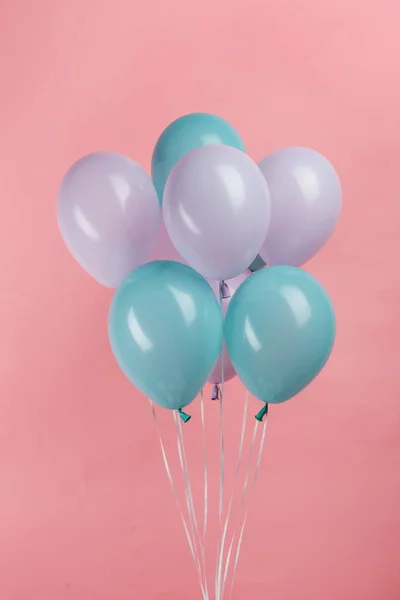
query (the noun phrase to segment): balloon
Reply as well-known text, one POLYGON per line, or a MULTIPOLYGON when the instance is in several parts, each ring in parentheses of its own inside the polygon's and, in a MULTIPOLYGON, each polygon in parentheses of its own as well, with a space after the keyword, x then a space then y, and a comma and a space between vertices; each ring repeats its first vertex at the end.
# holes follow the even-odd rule
MULTIPOLYGON (((208 282, 221 306, 222 302, 222 315, 225 319, 226 312, 232 297, 235 293, 240 285, 252 274, 249 270, 240 275, 224 282, 224 295, 227 296, 221 298, 220 283, 214 280, 209 280, 208 282)), ((222 381, 222 367, 224 383, 235 377, 236 373, 229 358, 225 342, 216 364, 208 380, 211 384, 220 384, 222 381), (223 363, 222 360, 222 352, 223 354, 223 363)))
POLYGON ((108 287, 117 287, 130 272, 145 261, 149 255, 158 230, 161 214, 156 192, 151 180, 142 168, 127 157, 113 153, 100 152, 88 155, 81 159, 72 166, 63 179, 58 198, 58 221, 61 233, 67 246, 77 261, 100 283, 108 287))
POLYGON ((257 255, 257 256, 249 267, 249 269, 251 272, 255 272, 266 266, 266 264, 261 257, 262 256, 257 255))
POLYGON ((263 269, 253 275, 242 284, 232 299, 226 315, 224 332, 228 352, 233 365, 239 377, 252 394, 266 403, 281 403, 296 395, 314 379, 326 363, 333 347, 335 335, 335 319, 333 307, 327 293, 318 281, 303 270, 288 266, 277 266, 263 269))
POLYGON ((206 382, 215 364, 222 346, 222 321, 220 307, 209 285, 200 275, 185 265, 169 261, 155 261, 144 265, 133 271, 124 281, 117 291, 112 303, 109 315, 109 337, 114 355, 121 369, 134 385, 158 405, 171 409, 180 409, 192 402, 206 382))
POLYGON ((175 167, 168 180, 164 191, 163 212, 165 226, 173 244, 185 261, 206 278, 222 280, 233 278, 244 272, 256 257, 267 233, 270 215, 270 203, 268 187, 260 170, 248 155, 234 148, 225 146, 206 146, 193 151, 184 157, 175 167))
POLYGON ((226 121, 214 115, 206 113, 195 113, 186 115, 172 122, 164 131, 158 140, 152 156, 152 177, 161 203, 166 182, 171 171, 181 158, 191 151, 202 146, 220 144, 237 148, 245 152, 245 145, 236 130, 226 121))
POLYGON ((260 253, 261 256, 268 265, 284 265, 301 266, 315 255, 329 239, 337 223, 341 209, 342 193, 340 181, 336 172, 327 159, 317 152, 306 148, 296 147, 288 147, 280 150, 265 158, 260 164, 260 168, 267 180, 271 196, 271 221, 269 231, 260 253))

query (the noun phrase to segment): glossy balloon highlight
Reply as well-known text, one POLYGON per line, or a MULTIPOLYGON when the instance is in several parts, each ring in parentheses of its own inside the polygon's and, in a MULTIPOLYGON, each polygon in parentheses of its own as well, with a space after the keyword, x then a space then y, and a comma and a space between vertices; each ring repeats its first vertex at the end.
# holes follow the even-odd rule
POLYGON ((145 171, 128 157, 114 153, 102 152, 88 155, 76 162, 65 175, 59 191, 57 210, 58 222, 65 243, 74 257, 89 274, 100 283, 111 288, 117 287, 128 274, 148 258, 159 228, 161 213, 153 183, 145 171))
POLYGON ((332 349, 335 337, 335 317, 333 307, 328 294, 316 279, 304 271, 293 267, 279 266, 264 268, 250 277, 240 287, 232 299, 226 315, 224 331, 227 349, 233 365, 239 377, 251 393, 265 403, 282 403, 300 392, 316 377, 327 361, 332 349))
POLYGON ((157 191, 160 203, 162 202, 164 187, 171 172, 180 159, 193 150, 203 146, 220 144, 237 148, 245 153, 245 147, 241 138, 234 128, 226 121, 218 116, 207 113, 193 113, 181 117, 170 124, 163 132, 158 140, 153 152, 151 169, 153 181, 157 191))
POLYGON ((112 303, 109 315, 109 338, 114 355, 121 369, 134 385, 158 405, 171 409, 181 409, 193 401, 209 377, 220 352, 222 343, 222 320, 220 307, 209 285, 201 276, 186 265, 169 261, 155 261, 139 267, 127 277, 117 291, 112 303))
POLYGON ((268 234, 260 251, 261 258, 269 265, 284 265, 301 266, 314 256, 325 244, 333 232, 340 214, 342 201, 342 191, 339 178, 334 168, 326 158, 314 150, 298 147, 288 147, 280 150, 266 157, 259 165, 269 186, 271 199, 271 219, 268 234))
POLYGON ((176 249, 188 264, 208 279, 224 280, 233 278, 244 272, 256 257, 267 235, 270 216, 270 200, 268 186, 257 164, 246 154, 234 148, 226 146, 205 146, 186 155, 175 167, 168 180, 164 191, 163 214, 165 225, 170 238, 176 249))

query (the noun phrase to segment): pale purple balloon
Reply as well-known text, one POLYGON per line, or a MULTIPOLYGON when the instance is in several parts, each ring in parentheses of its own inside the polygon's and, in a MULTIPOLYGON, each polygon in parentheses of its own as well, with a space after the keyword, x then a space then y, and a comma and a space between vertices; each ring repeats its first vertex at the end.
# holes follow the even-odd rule
MULTIPOLYGON (((224 341, 223 348, 218 359, 218 360, 208 381, 213 384, 220 384, 222 381, 222 367, 223 365, 224 377, 224 381, 228 381, 236 375, 236 372, 230 360, 225 343, 224 341), (222 352, 223 354, 223 363, 222 360, 222 352)), ((232 279, 226 280, 224 288, 227 292, 227 297, 222 297, 222 314, 224 319, 231 299, 239 287, 252 273, 248 269, 245 272, 232 279)), ((213 280, 207 280, 212 289, 218 301, 220 302, 220 282, 213 280)))
POLYGON ((129 158, 119 154, 102 152, 88 155, 76 162, 67 173, 62 182, 58 198, 58 222, 64 241, 75 258, 99 283, 112 288, 118 287, 124 278, 135 268, 145 262, 149 255, 158 231, 161 213, 155 189, 150 178, 143 169, 129 158))
POLYGON ((342 191, 339 178, 334 168, 326 158, 314 150, 300 147, 288 147, 275 152, 264 159, 260 164, 260 168, 269 186, 271 199, 271 220, 268 233, 259 254, 268 265, 282 265, 301 266, 315 255, 329 239, 336 225, 340 214, 342 201, 342 191))
POLYGON ((163 215, 166 228, 172 242, 179 253, 189 265, 208 279, 223 280, 230 279, 244 272, 256 257, 266 237, 270 218, 270 200, 268 186, 257 164, 246 154, 235 148, 219 145, 201 147, 187 154, 175 167, 167 180, 163 197, 163 215))

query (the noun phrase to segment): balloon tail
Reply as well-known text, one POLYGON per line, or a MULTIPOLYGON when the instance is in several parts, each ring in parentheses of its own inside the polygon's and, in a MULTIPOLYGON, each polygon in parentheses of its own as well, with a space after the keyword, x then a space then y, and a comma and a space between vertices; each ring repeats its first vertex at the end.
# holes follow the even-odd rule
POLYGON ((222 576, 222 569, 223 565, 224 549, 228 526, 230 518, 237 483, 238 475, 240 471, 242 460, 244 441, 246 426, 249 397, 248 390, 246 390, 246 394, 244 406, 242 425, 238 454, 238 459, 236 468, 235 477, 231 493, 226 517, 224 525, 221 546, 219 555, 218 576, 220 598, 223 598, 224 587, 230 560, 235 534, 233 533, 232 539, 229 547, 226 566, 225 566, 223 583, 221 588, 222 576))
POLYGON ((218 401, 220 398, 220 390, 218 385, 214 385, 212 391, 211 400, 214 401, 218 401))
POLYGON ((191 415, 188 414, 182 411, 182 409, 178 409, 178 411, 177 411, 181 419, 184 423, 186 423, 191 419, 191 415))
MULTIPOLYGON (((220 561, 222 541, 222 514, 224 494, 225 470, 225 453, 224 430, 224 353, 222 349, 221 356, 221 377, 220 400, 220 475, 219 498, 218 529, 217 554, 216 559, 215 586, 215 594, 216 600, 221 600, 220 593, 220 561)), ((223 299, 231 296, 228 285, 224 281, 220 281, 220 301, 221 315, 223 319, 223 299)))
POLYGON ((200 395, 200 402, 201 420, 203 435, 204 459, 204 512, 203 535, 203 544, 205 544, 206 534, 207 530, 208 512, 208 464, 207 441, 205 427, 204 400, 204 394, 202 388, 200 395))
MULTIPOLYGON (((241 549, 245 526, 247 519, 251 500, 257 480, 265 441, 267 421, 267 418, 263 421, 261 438, 254 473, 246 510, 244 514, 241 528, 236 551, 230 588, 229 598, 231 598, 241 549)), ((255 424, 256 429, 260 428, 259 424, 255 424)), ((242 496, 242 500, 244 500, 245 493, 242 496)), ((226 577, 228 572, 226 567, 226 577)), ((245 482, 246 488, 247 486, 247 482, 245 482)), ((225 578, 224 584, 225 586, 226 579, 225 578)))
POLYGON ((198 576, 203 598, 203 600, 208 600, 208 593, 205 589, 202 582, 200 565, 195 547, 195 539, 192 540, 189 530, 178 496, 175 484, 172 475, 168 459, 162 437, 160 428, 154 404, 150 399, 150 404, 159 440, 164 465, 170 486, 179 512, 183 525, 196 570, 198 576))
POLYGON ((264 407, 255 415, 255 419, 261 423, 268 414, 268 404, 266 403, 264 407))
POLYGON ((221 299, 226 299, 231 297, 231 295, 230 290, 228 285, 225 281, 221 281, 220 284, 220 295, 221 299))
POLYGON ((204 545, 200 537, 193 497, 188 465, 181 422, 174 413, 177 436, 177 446, 184 483, 186 500, 192 534, 192 538, 194 542, 194 548, 199 570, 198 572, 200 584, 204 593, 205 600, 209 599, 207 584, 204 545), (197 545, 200 548, 201 560, 199 555, 197 545))
POLYGON ((250 447, 245 476, 242 493, 240 503, 241 509, 243 506, 250 476, 252 458, 255 446, 258 428, 258 423, 255 423, 254 426, 253 434, 250 447))

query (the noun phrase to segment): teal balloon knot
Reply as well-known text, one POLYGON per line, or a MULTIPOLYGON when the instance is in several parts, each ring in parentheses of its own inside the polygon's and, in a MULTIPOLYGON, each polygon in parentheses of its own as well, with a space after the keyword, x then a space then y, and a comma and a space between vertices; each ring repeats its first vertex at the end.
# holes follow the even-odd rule
POLYGON ((256 272, 266 266, 266 264, 259 254, 254 260, 250 266, 249 265, 249 270, 252 272, 256 272))
POLYGON ((268 404, 264 404, 266 405, 255 415, 255 419, 260 422, 261 422, 265 419, 263 418, 268 415, 268 404))
POLYGON ((178 409, 178 413, 183 422, 186 423, 191 419, 191 415, 188 414, 182 411, 182 409, 178 409))

